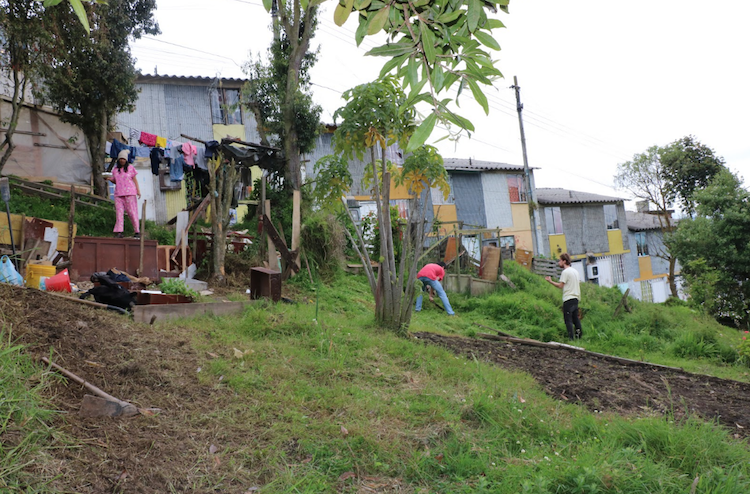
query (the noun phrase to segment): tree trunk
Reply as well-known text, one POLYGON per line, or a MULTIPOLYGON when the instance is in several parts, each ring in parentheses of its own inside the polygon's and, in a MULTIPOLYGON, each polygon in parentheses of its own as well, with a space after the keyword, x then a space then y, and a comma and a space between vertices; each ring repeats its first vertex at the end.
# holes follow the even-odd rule
POLYGON ((212 277, 215 282, 222 284, 225 280, 226 233, 229 222, 229 211, 233 196, 234 186, 239 174, 234 162, 226 163, 221 154, 215 159, 210 161, 208 165, 209 177, 209 192, 212 221, 212 277))
POLYGON ((92 174, 92 180, 95 194, 101 197, 108 197, 109 193, 107 183, 103 176, 104 166, 104 159, 106 152, 106 138, 108 127, 108 116, 104 110, 100 110, 100 126, 94 131, 89 134, 85 134, 88 145, 88 149, 92 174))
POLYGON ((13 138, 23 106, 25 99, 25 92, 27 79, 25 76, 21 77, 17 70, 13 70, 14 90, 11 102, 12 111, 5 138, 0 146, 0 150, 4 150, 2 157, 0 157, 0 174, 16 146, 13 142, 13 138))
POLYGON ((677 298, 679 296, 675 280, 675 276, 676 258, 671 255, 668 260, 669 262, 669 266, 668 281, 670 290, 672 296, 677 298))

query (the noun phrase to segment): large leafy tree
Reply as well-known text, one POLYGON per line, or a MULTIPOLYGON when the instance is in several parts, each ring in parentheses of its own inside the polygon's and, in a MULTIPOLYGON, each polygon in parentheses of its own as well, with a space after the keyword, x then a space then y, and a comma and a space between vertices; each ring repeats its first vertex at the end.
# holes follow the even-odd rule
POLYGON ((11 155, 15 147, 13 140, 14 135, 22 109, 30 90, 39 74, 39 69, 44 63, 49 47, 50 37, 44 27, 44 8, 37 0, 2 0, 0 4, 0 46, 0 67, 11 83, 10 92, 11 114, 2 125, 8 128, 0 145, 0 173, 11 155))
MULTIPOLYGON (((264 145, 272 145, 284 149, 287 161, 285 186, 296 188, 301 185, 299 154, 309 152, 314 148, 319 126, 321 107, 313 102, 310 87, 309 71, 317 60, 317 54, 309 49, 309 40, 314 34, 317 21, 313 15, 308 22, 300 27, 300 36, 304 33, 308 37, 307 50, 299 61, 299 66, 293 66, 293 62, 297 59, 293 51, 295 47, 285 32, 277 35, 268 51, 268 62, 258 60, 245 66, 245 70, 249 78, 243 89, 243 102, 254 114, 258 127, 259 134, 264 145), (290 87, 288 78, 296 72, 296 87, 290 87)), ((300 44, 295 49, 301 50, 300 44)))
POLYGON ((682 271, 686 279, 691 301, 723 323, 750 329, 750 193, 742 187, 740 179, 725 169, 717 174, 706 188, 694 193, 697 217, 682 220, 676 232, 672 235, 671 248, 683 267, 682 271))
POLYGON ((105 195, 107 190, 103 175, 106 135, 115 114, 124 111, 132 111, 137 95, 135 84, 136 72, 128 41, 144 34, 159 34, 159 29, 153 17, 156 0, 108 0, 107 4, 93 4, 87 6, 91 27, 90 35, 77 20, 78 15, 69 8, 62 5, 50 11, 51 21, 49 29, 55 41, 54 59, 43 71, 45 81, 44 96, 51 105, 63 114, 63 120, 80 127, 87 140, 91 162, 94 186, 96 194, 105 195))
POLYGON ((724 159, 716 154, 711 148, 701 143, 693 136, 689 135, 675 141, 659 151, 664 179, 668 186, 667 198, 678 205, 687 215, 692 216, 695 212, 696 206, 694 196, 697 191, 705 188, 714 176, 721 171, 726 169, 724 159))
POLYGON ((668 281, 672 296, 677 297, 678 293, 675 278, 676 257, 671 253, 669 241, 670 235, 674 230, 676 225, 672 215, 672 208, 673 202, 670 188, 665 176, 660 156, 660 147, 652 146, 644 153, 636 154, 632 160, 619 164, 615 179, 615 183, 617 187, 628 191, 638 199, 646 200, 651 205, 655 206, 655 213, 659 221, 663 239, 666 249, 660 251, 655 254, 666 260, 669 266, 668 281))

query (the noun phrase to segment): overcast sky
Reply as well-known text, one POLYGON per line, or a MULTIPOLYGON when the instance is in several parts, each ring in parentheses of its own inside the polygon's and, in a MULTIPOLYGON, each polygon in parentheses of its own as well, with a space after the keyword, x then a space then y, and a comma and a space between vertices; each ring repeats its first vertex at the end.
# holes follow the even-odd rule
MULTIPOLYGON (((493 55, 505 77, 486 90, 491 108, 487 117, 466 92, 459 112, 472 120, 477 128, 471 139, 464 137, 456 145, 447 141, 437 144, 443 156, 523 164, 512 77, 519 77, 529 164, 535 168, 537 187, 557 187, 629 198, 628 193, 612 188, 617 166, 653 145, 663 146, 690 133, 725 159, 729 167, 747 181, 750 177, 750 46, 750 3, 733 0, 633 0, 627 3, 596 0, 510 0, 510 14, 497 14, 507 27, 495 33, 503 49, 493 55)), ((270 18, 259 0, 157 0, 156 16, 163 34, 134 42, 133 52, 142 73, 169 75, 243 77, 242 64, 266 51, 271 39, 270 18)), ((325 3, 313 47, 320 47, 319 61, 312 72, 314 98, 323 108, 322 120, 332 122, 332 113, 345 102, 339 97, 345 89, 375 79, 385 59, 363 56, 366 51, 380 43, 367 38, 359 49, 355 45, 353 20, 340 29, 332 22, 332 0, 325 3)), ((445 134, 438 129, 433 134, 433 141, 445 134)))

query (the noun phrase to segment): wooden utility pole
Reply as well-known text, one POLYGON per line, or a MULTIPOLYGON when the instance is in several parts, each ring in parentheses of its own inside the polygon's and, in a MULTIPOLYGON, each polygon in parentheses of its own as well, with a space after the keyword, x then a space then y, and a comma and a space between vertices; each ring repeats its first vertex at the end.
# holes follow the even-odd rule
POLYGON ((529 206, 529 211, 533 250, 535 255, 544 254, 541 251, 542 244, 541 233, 541 225, 539 219, 538 205, 536 203, 536 198, 531 185, 530 172, 528 163, 526 143, 522 115, 523 105, 520 99, 520 86, 518 86, 517 77, 514 75, 514 85, 512 87, 515 91, 517 106, 517 111, 519 120, 520 134, 523 155, 524 177, 527 199, 529 206))

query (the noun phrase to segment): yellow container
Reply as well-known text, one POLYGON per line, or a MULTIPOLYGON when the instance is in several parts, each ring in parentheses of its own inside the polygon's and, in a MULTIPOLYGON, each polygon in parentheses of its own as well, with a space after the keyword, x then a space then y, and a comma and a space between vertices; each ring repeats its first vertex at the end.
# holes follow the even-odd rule
POLYGON ((51 265, 28 264, 26 270, 26 286, 29 287, 39 289, 41 280, 56 275, 56 267, 51 265))

